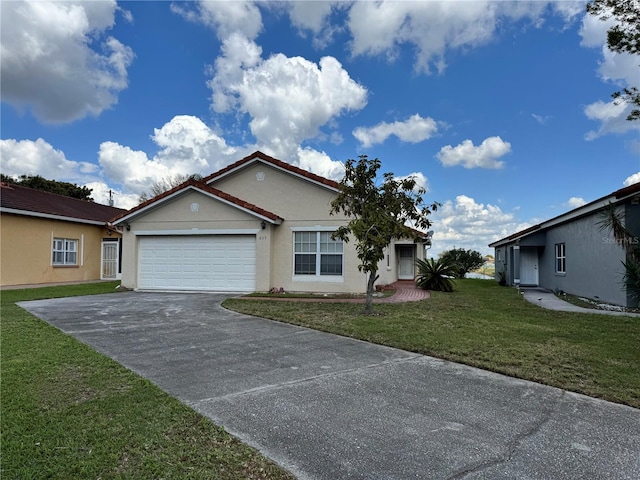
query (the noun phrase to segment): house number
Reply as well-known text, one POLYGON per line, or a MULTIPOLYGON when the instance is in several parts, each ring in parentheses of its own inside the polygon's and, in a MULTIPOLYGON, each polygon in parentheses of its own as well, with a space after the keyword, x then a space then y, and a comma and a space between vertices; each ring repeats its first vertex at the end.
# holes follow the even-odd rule
POLYGON ((267 238, 267 236, 265 235, 261 235, 257 238, 260 240, 266 240, 267 238))

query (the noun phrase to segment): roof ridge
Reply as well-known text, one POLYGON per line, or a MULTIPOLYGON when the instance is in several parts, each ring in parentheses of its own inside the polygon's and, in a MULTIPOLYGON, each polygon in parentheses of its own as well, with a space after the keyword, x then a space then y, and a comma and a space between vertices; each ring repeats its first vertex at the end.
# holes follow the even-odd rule
POLYGON ((266 162, 317 182, 335 189, 340 189, 340 183, 319 175, 289 163, 270 156, 258 150, 251 154, 201 179, 206 183, 208 183, 214 179, 219 177, 255 159, 256 157, 266 162))

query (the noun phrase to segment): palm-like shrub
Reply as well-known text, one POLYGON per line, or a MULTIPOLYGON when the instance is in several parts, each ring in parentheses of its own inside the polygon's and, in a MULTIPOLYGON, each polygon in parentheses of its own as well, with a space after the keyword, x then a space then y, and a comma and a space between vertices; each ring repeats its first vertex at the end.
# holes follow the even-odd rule
POLYGON ((426 260, 417 260, 416 264, 418 268, 418 275, 416 281, 416 285, 420 288, 428 290, 448 292, 452 292, 454 288, 454 283, 451 277, 455 277, 456 273, 455 266, 441 259, 435 260, 431 258, 426 260))

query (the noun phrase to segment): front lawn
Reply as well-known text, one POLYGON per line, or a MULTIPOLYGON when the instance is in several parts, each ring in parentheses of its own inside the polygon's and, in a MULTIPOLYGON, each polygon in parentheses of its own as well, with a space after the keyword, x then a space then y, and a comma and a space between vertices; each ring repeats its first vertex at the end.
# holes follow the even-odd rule
POLYGON ((1 293, 1 323, 0 446, 1 458, 0 479, 229 479, 294 479, 290 475, 256 452, 149 382, 16 306, 15 301, 114 292, 116 282, 7 291, 1 293))
POLYGON ((420 302, 374 305, 375 315, 364 315, 363 304, 283 302, 235 299, 229 299, 222 305, 233 310, 348 336, 458 362, 640 408, 640 318, 570 313, 545 310, 526 301, 512 288, 499 287, 494 281, 466 279, 456 281, 456 291, 452 293, 431 292, 431 298, 420 302))

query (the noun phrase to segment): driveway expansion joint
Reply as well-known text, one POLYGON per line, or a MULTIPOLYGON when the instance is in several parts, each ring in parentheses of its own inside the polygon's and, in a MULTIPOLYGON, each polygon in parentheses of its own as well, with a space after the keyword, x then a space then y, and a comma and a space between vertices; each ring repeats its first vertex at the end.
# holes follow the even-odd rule
POLYGON ((313 382, 322 378, 327 378, 336 377, 351 373, 395 364, 408 362, 423 358, 423 355, 418 354, 410 356, 375 363, 348 369, 343 369, 294 380, 274 384, 264 385, 242 391, 230 393, 221 396, 213 397, 187 402, 188 405, 195 407, 211 402, 222 401, 253 395, 257 393, 263 393, 288 387, 295 385, 313 382))

